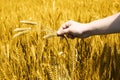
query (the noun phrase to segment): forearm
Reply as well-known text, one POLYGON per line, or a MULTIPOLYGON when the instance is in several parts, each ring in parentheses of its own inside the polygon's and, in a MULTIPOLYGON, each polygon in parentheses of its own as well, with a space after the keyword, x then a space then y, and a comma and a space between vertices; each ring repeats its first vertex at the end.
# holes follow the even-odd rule
POLYGON ((92 35, 98 35, 105 34, 116 33, 120 33, 120 13, 113 15, 106 18, 94 21, 88 24, 91 26, 90 28, 91 34, 92 35))

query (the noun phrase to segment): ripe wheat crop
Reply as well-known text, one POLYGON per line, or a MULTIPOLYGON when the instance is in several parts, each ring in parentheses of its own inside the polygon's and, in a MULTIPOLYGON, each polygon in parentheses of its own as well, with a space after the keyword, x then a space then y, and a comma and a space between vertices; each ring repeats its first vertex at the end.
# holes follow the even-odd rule
POLYGON ((116 13, 120 11, 120 0, 1 0, 0 3, 0 80, 119 80, 120 78, 120 34, 113 34, 105 35, 97 36, 99 35, 94 36, 84 39, 77 39, 77 38, 72 40, 65 37, 62 41, 56 34, 56 30, 57 31, 61 24, 68 20, 74 20, 83 23, 87 23, 99 19, 109 16, 116 13))

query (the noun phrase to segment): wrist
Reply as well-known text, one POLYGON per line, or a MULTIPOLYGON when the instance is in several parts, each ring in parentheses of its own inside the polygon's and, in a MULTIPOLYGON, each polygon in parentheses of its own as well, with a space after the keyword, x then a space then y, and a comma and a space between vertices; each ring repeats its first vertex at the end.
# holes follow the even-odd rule
POLYGON ((94 21, 93 21, 89 23, 88 23, 90 31, 90 34, 93 35, 97 35, 104 34, 106 30, 107 26, 106 28, 107 25, 104 25, 103 22, 101 22, 102 19, 94 21))
POLYGON ((88 31, 90 36, 95 35, 97 35, 99 31, 100 30, 98 30, 96 25, 94 25, 94 22, 89 22, 91 23, 87 23, 87 31, 88 31))

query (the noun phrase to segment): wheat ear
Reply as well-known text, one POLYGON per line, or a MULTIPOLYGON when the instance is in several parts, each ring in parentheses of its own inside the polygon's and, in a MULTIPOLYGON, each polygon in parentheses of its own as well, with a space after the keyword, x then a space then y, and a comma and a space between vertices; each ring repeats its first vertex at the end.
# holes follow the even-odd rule
POLYGON ((14 32, 19 32, 27 30, 31 30, 31 28, 16 28, 15 30, 14 28, 14 32))
POLYGON ((29 32, 29 30, 27 30, 20 32, 16 33, 13 37, 14 38, 18 36, 22 35, 29 32))
POLYGON ((22 20, 21 22, 20 20, 20 23, 33 25, 37 25, 37 22, 30 21, 26 20, 22 20))
POLYGON ((57 34, 55 33, 50 33, 52 34, 48 34, 43 37, 45 39, 46 39, 57 36, 57 34))

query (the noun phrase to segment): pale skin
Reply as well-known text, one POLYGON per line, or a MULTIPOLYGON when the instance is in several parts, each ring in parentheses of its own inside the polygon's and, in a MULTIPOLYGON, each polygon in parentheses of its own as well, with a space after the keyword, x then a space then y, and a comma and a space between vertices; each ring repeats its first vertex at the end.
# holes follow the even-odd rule
POLYGON ((64 23, 57 32, 57 35, 62 37, 63 36, 65 35, 69 38, 73 38, 71 39, 76 38, 84 38, 95 35, 110 34, 116 33, 120 33, 120 12, 118 13, 113 15, 105 18, 93 21, 89 23, 82 23, 76 22, 71 20, 64 23))

